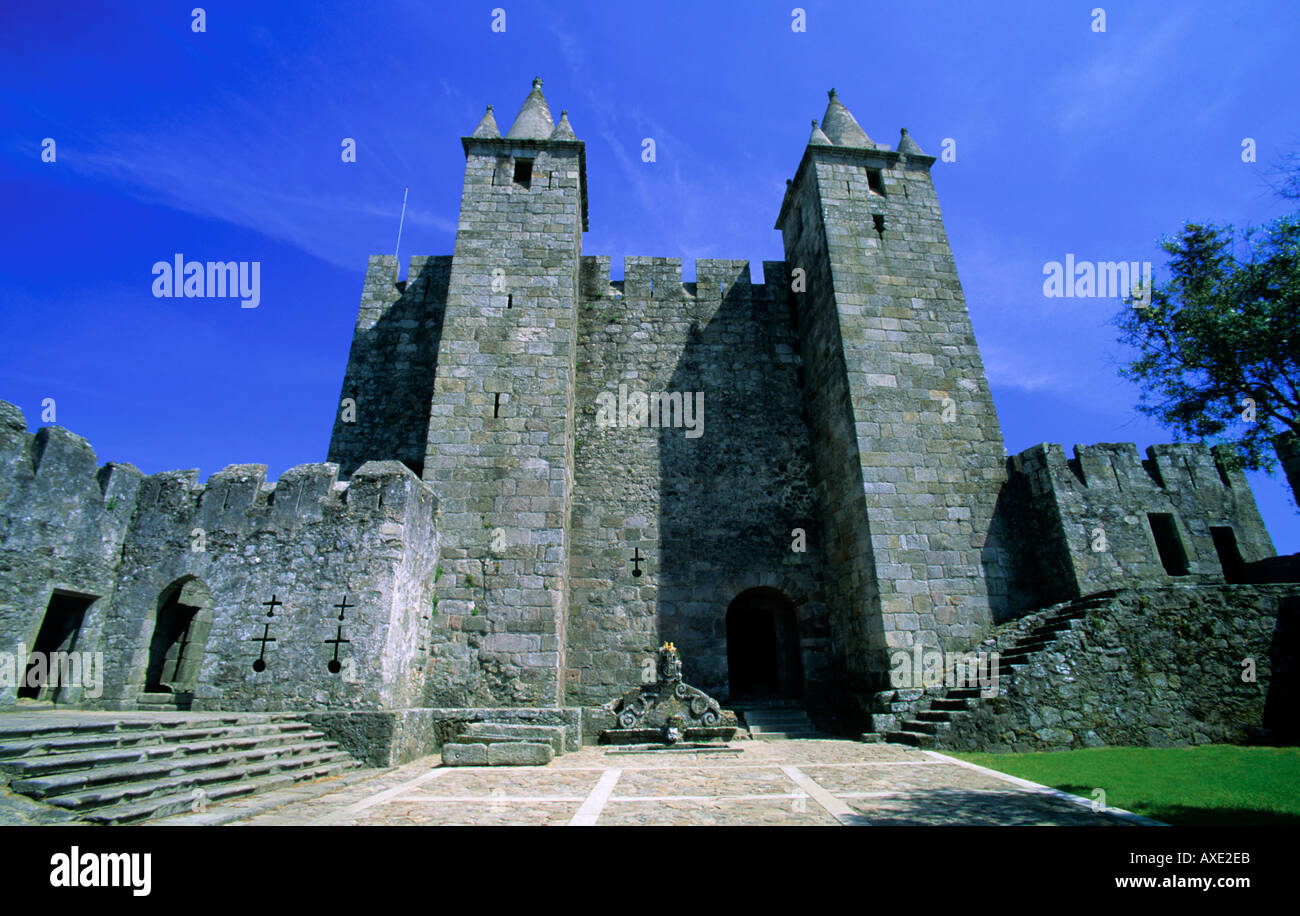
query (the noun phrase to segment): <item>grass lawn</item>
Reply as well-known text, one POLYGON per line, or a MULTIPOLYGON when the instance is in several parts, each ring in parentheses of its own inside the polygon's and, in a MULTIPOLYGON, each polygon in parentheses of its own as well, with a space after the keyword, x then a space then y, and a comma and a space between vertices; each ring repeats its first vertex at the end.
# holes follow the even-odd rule
POLYGON ((1095 788, 1104 788, 1106 804, 1176 825, 1300 825, 1300 748, 1248 747, 1211 745, 1181 748, 1106 747, 1058 752, 1003 754, 944 752, 960 759, 1091 799, 1095 788))

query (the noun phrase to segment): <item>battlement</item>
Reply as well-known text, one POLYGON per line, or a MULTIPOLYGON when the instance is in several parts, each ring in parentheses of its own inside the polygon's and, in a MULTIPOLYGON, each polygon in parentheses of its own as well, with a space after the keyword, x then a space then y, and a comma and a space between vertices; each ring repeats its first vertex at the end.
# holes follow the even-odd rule
POLYGON ((696 261, 696 282, 682 283, 682 262, 680 258, 629 256, 624 259, 624 280, 613 281, 609 256, 583 256, 581 264, 581 291, 584 299, 627 299, 717 301, 734 296, 742 298, 785 302, 788 290, 785 261, 763 261, 764 283, 757 285, 752 284, 750 262, 743 259, 700 259, 696 261))
POLYGON ((1077 487, 1106 490, 1156 489, 1170 491, 1218 489, 1230 491, 1249 490, 1244 473, 1232 468, 1223 446, 1212 448, 1202 443, 1182 443, 1151 445, 1146 451, 1147 459, 1141 459, 1134 443, 1103 443, 1074 446, 1072 459, 1067 459, 1061 444, 1043 443, 1025 450, 1012 459, 1013 467, 1044 488, 1053 487, 1077 487))
POLYGON ((408 260, 407 280, 398 280, 398 258, 393 255, 370 255, 368 262, 356 324, 358 332, 372 329, 399 300, 406 296, 424 301, 433 293, 433 306, 438 307, 445 305, 445 292, 452 262, 452 256, 413 255, 408 260))
POLYGON ((404 463, 393 461, 367 461, 346 481, 340 481, 337 463, 305 463, 287 469, 277 481, 267 482, 265 464, 231 464, 199 484, 199 469, 172 470, 146 476, 131 463, 109 462, 101 467, 88 440, 60 426, 45 426, 30 434, 20 407, 0 400, 0 454, 13 473, 35 485, 65 501, 75 497, 84 506, 87 498, 126 521, 135 509, 141 518, 152 513, 198 511, 203 519, 213 522, 244 517, 246 513, 260 514, 280 524, 319 520, 329 514, 400 519, 410 510, 431 511, 437 502, 431 490, 404 463))
POLYGON ((354 472, 350 481, 339 481, 339 465, 332 463, 307 463, 288 468, 276 482, 267 482, 265 464, 233 464, 210 476, 205 485, 198 484, 198 469, 163 472, 145 477, 141 485, 138 502, 141 516, 156 512, 190 509, 198 512, 198 518, 213 524, 259 515, 281 525, 320 520, 331 515, 401 519, 409 509, 429 511, 437 504, 431 490, 401 461, 368 461, 354 472))
MULTIPOLYGON (((14 477, 28 478, 27 483, 39 482, 46 491, 66 497, 75 494, 91 494, 97 502, 117 508, 124 498, 133 503, 136 489, 144 476, 135 466, 128 463, 111 462, 99 467, 96 455, 88 440, 65 428, 55 425, 40 428, 34 433, 28 433, 24 413, 16 405, 0 400, 0 458, 14 477)), ((22 484, 21 479, 10 483, 22 484)))
POLYGON ((1231 468, 1228 452, 1196 442, 1149 446, 1144 460, 1133 443, 1105 443, 1075 446, 1072 460, 1058 444, 1042 443, 1009 459, 1012 471, 1025 483, 1026 520, 1041 569, 1046 570, 1045 597, 1053 600, 1108 588, 1125 587, 1142 582, 1173 582, 1184 576, 1200 576, 1220 580, 1237 575, 1241 564, 1272 556, 1274 551, 1243 472, 1231 468))

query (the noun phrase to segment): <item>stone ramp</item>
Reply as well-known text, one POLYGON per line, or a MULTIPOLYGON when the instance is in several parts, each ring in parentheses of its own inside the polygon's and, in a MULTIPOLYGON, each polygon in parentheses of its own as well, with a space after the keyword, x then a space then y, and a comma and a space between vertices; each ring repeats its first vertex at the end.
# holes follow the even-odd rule
POLYGON ((200 810, 218 802, 342 774, 361 765, 293 714, 144 712, 123 713, 48 710, 0 714, 0 767, 10 790, 89 823, 122 824, 200 810))

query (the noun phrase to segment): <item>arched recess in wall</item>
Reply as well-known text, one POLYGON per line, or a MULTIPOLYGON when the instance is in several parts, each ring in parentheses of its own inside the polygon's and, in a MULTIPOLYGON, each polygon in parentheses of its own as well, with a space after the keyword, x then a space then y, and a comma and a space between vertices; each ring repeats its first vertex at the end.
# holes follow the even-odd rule
POLYGON ((803 695, 804 685, 798 616, 795 602, 781 590, 766 585, 744 590, 731 601, 726 614, 726 633, 728 676, 731 702, 740 699, 798 698, 803 695))
POLYGON ((191 696, 198 681, 200 665, 212 623, 213 611, 211 592, 201 580, 187 575, 171 584, 160 593, 150 644, 143 692, 173 694, 182 702, 191 696))

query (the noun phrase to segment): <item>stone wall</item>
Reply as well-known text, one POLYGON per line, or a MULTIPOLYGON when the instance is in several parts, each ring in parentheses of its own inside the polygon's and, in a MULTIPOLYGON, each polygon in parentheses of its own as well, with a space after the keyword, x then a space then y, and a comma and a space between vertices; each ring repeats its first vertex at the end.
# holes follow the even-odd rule
POLYGON ((815 518, 810 452, 802 414, 802 375, 797 338, 789 320, 788 281, 780 262, 764 262, 764 286, 752 285, 748 261, 699 260, 695 283, 683 285, 679 258, 627 258, 623 281, 611 282, 608 257, 588 258, 582 264, 582 306, 579 316, 574 508, 572 530, 567 702, 587 706, 602 704, 640 685, 660 643, 671 640, 682 650, 687 681, 724 699, 729 696, 726 632, 727 607, 746 589, 774 588, 797 608, 802 684, 812 702, 825 702, 829 681, 827 609, 820 591, 820 544, 815 518), (636 406, 666 393, 677 394, 667 415, 636 406), (806 530, 807 550, 792 552, 792 529, 806 530), (686 426, 680 406, 690 408, 695 430, 686 426))
POLYGON ((1043 604, 1107 589, 1145 584, 1172 584, 1187 575, 1194 580, 1224 581, 1224 564, 1210 528, 1230 528, 1244 564, 1272 556, 1274 551, 1244 474, 1230 469, 1207 447, 1198 443, 1150 446, 1145 462, 1139 458, 1135 444, 1124 443, 1074 447, 1075 459, 1067 460, 1060 445, 1041 443, 1014 457, 1013 469, 1027 491, 1029 503, 1025 516, 1041 575, 1043 604), (1167 572, 1158 549, 1151 515, 1170 515, 1186 562, 1186 571, 1176 575, 1167 572))
MULTIPOLYGON (((32 651, 53 594, 67 595, 88 602, 76 641, 59 647, 63 651, 95 651, 113 600, 122 546, 127 535, 143 474, 130 464, 110 463, 99 469, 95 453, 86 439, 54 425, 29 434, 23 413, 14 405, 0 400, 0 650, 18 658, 20 650, 32 651)), ((0 707, 15 702, 17 683, 0 684, 0 707)), ((75 703, 82 700, 82 691, 76 686, 58 692, 58 702, 75 703)))
POLYGON ((197 486, 197 471, 170 472, 145 478, 121 560, 119 586, 101 640, 114 690, 105 699, 125 705, 141 694, 160 597, 171 585, 197 579, 211 596, 210 625, 194 695, 194 709, 270 710, 392 707, 418 704, 428 657, 437 541, 434 495, 403 464, 389 461, 363 464, 347 485, 336 484, 337 465, 301 465, 287 470, 274 485, 266 485, 264 465, 236 465, 210 476, 205 486, 197 486))
POLYGON ((422 474, 429 423, 429 416, 452 257, 411 257, 407 280, 397 281, 397 261, 394 256, 372 255, 369 261, 327 460, 338 465, 344 479, 367 460, 401 460, 418 475, 422 474))
MULTIPOLYGON (((179 598, 196 613, 187 638, 175 645, 166 685, 177 693, 193 694, 194 709, 270 710, 396 707, 419 703, 430 646, 438 543, 434 494, 399 462, 370 462, 358 469, 350 483, 340 483, 333 464, 299 465, 268 485, 263 465, 231 465, 200 486, 197 471, 174 471, 145 477, 129 465, 110 464, 97 470, 95 454, 85 440, 55 426, 28 435, 21 411, 0 401, 0 462, 0 624, 6 652, 33 648, 53 592, 91 599, 70 651, 103 653, 103 693, 95 698, 75 689, 57 694, 57 702, 105 708, 132 708, 145 691, 160 615, 169 613, 168 597, 179 598)), ((0 704, 13 703, 16 690, 10 685, 0 689, 0 704)))
MULTIPOLYGON (((1300 585, 1175 586, 1121 591, 1109 605, 1093 609, 1081 627, 1061 633, 1054 644, 1001 684, 1000 696, 980 701, 969 716, 959 716, 939 742, 943 748, 1019 752, 1109 745, 1162 746, 1214 743, 1245 743, 1261 739, 1261 728, 1281 732, 1293 727, 1299 694, 1295 677, 1297 615, 1300 611, 1300 585), (1253 660, 1254 681, 1243 680, 1246 659, 1253 660)), ((1028 617, 1017 625, 1033 625, 1028 617)))

